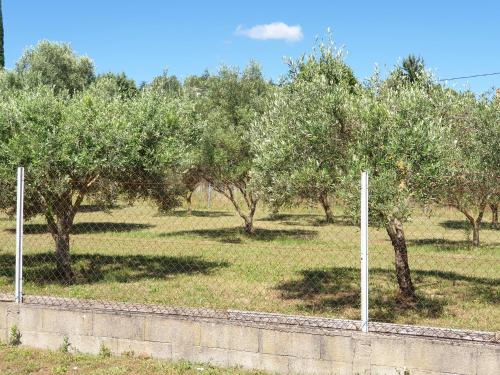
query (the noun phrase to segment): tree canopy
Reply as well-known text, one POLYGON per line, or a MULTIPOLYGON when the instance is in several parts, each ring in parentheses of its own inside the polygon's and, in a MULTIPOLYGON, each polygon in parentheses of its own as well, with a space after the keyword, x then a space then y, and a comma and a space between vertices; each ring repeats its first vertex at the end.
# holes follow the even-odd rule
POLYGON ((16 64, 15 70, 21 79, 24 85, 30 88, 34 88, 41 85, 46 85, 50 87, 57 93, 65 91, 72 95, 82 90, 90 85, 95 79, 95 74, 93 62, 87 57, 76 55, 69 45, 64 43, 55 43, 47 41, 42 41, 34 47, 28 48, 24 53, 16 64))
POLYGON ((69 237, 75 217, 84 199, 110 202, 122 192, 132 198, 143 197, 154 198, 162 208, 168 209, 178 204, 176 186, 178 178, 171 175, 170 168, 176 164, 177 150, 174 146, 173 135, 178 124, 176 113, 176 103, 170 102, 148 89, 131 99, 116 89, 116 95, 110 95, 110 88, 120 88, 119 81, 114 77, 103 77, 90 84, 82 91, 57 90, 55 86, 45 85, 30 86, 14 91, 0 103, 0 207, 6 210, 14 210, 15 172, 16 166, 24 166, 26 170, 25 214, 28 219, 36 215, 43 215, 56 245, 56 256, 59 276, 70 283, 73 277, 70 260, 69 237), (151 181, 164 183, 151 188, 151 181))
POLYGON ((342 51, 336 51, 333 45, 322 45, 318 54, 313 53, 290 64, 289 80, 283 86, 272 91, 269 97, 267 111, 255 121, 254 131, 255 135, 253 144, 256 156, 254 172, 265 200, 273 206, 292 204, 304 199, 316 202, 320 202, 325 212, 326 221, 333 221, 330 198, 338 193, 340 178, 345 174, 350 150, 356 129, 355 111, 356 93, 359 88, 350 68, 344 63, 342 51))
POLYGON ((467 91, 462 93, 446 90, 439 100, 444 118, 451 131, 447 149, 445 184, 443 191, 443 201, 463 213, 469 222, 472 229, 472 243, 477 247, 480 243, 480 229, 485 211, 489 204, 497 204, 499 200, 500 178, 500 105, 498 100, 491 100, 486 94, 478 98, 472 93, 467 91))
POLYGON ((269 87, 262 75, 260 67, 254 63, 250 63, 243 72, 223 66, 217 74, 190 80, 188 95, 192 104, 189 108, 191 112, 184 117, 191 136, 187 143, 189 154, 187 161, 191 169, 196 169, 205 180, 211 183, 214 189, 229 199, 244 222, 244 228, 247 233, 253 233, 253 218, 259 198, 251 186, 251 172, 254 156, 251 145, 252 133, 252 124, 263 112, 265 95, 269 87), (241 194, 242 203, 236 193, 241 194))

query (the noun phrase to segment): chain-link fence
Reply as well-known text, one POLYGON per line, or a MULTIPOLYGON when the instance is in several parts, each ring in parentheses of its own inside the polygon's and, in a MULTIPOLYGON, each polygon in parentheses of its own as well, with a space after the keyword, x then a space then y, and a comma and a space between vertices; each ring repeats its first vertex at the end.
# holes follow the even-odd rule
MULTIPOLYGON (((209 187, 207 183, 200 183, 178 209, 161 213, 153 200, 131 199, 117 193, 112 201, 84 198, 75 209, 76 199, 45 202, 25 199, 26 221, 24 225, 23 290, 25 301, 76 305, 97 304, 144 311, 174 311, 187 314, 231 316, 232 319, 294 323, 329 328, 360 329, 360 229, 346 215, 340 204, 333 204, 334 223, 327 222, 322 208, 306 204, 293 208, 272 211, 259 204, 253 220, 254 234, 243 231, 243 221, 228 198, 209 187)), ((486 211, 480 233, 481 246, 472 246, 472 233, 463 214, 449 207, 436 206, 424 209, 415 203, 410 219, 402 224, 408 256, 409 275, 415 291, 413 298, 403 298, 395 266, 395 247, 387 228, 369 227, 369 312, 372 330, 411 332, 411 325, 495 332, 500 330, 500 230, 489 220, 490 210, 486 211), (399 325, 378 325, 374 322, 395 323, 399 325)), ((0 292, 12 294, 14 289, 16 218, 4 215, 0 219, 0 292)), ((434 328, 414 328, 413 333, 429 334, 434 328)), ((454 336, 453 330, 445 330, 446 335, 454 336)), ((26 185, 31 183, 27 174, 26 185)))
MULTIPOLYGON (((404 235, 406 242, 410 278, 415 291, 415 298, 407 300, 400 294, 395 267, 395 249, 385 228, 370 228, 370 256, 369 273, 370 321, 384 322, 433 327, 445 327, 495 332, 500 330, 500 231, 491 220, 491 212, 487 210, 480 231, 480 246, 474 246, 472 229, 464 215, 455 208, 439 206, 424 209, 416 205, 409 220, 403 224, 404 235)), ((433 335, 433 328, 423 329, 428 335, 433 335)), ((404 331, 404 328, 394 327, 395 331, 404 331)))
POLYGON ((15 219, 10 218, 6 215, 0 214, 0 226, 1 230, 0 237, 0 294, 6 295, 9 299, 13 298, 15 285, 14 281, 15 275, 16 244, 15 227, 15 219))

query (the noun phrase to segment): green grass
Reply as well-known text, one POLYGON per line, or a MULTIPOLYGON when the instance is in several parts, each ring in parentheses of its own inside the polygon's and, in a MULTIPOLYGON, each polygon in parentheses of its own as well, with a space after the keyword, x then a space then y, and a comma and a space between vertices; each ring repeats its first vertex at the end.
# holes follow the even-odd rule
MULTIPOLYGON (((345 221, 337 211, 335 224, 324 224, 320 209, 307 207, 286 211, 272 217, 261 207, 257 214, 255 236, 250 237, 240 232, 241 221, 222 197, 216 196, 209 210, 201 193, 194 200, 195 211, 189 218, 183 208, 167 215, 159 215, 155 208, 145 203, 132 206, 122 205, 105 212, 93 206, 86 206, 78 215, 71 239, 71 250, 76 279, 74 285, 65 285, 57 279, 54 269, 53 242, 41 217, 26 223, 24 270, 25 293, 195 307, 248 310, 359 319, 359 230, 345 221)), ((481 232, 482 247, 470 247, 470 233, 462 215, 453 209, 435 209, 430 218, 416 210, 412 221, 404 225, 409 247, 409 262, 419 298, 416 304, 404 307, 398 302, 392 247, 385 231, 370 228, 370 313, 373 320, 380 321, 496 331, 500 331, 500 230, 494 230, 486 223, 481 232)), ((14 275, 15 221, 0 218, 0 292, 12 292, 14 275)))
POLYGON ((33 374, 46 375, 50 374, 59 375, 67 374, 104 375, 141 375, 145 374, 152 375, 202 375, 265 374, 261 372, 253 372, 236 369, 220 369, 207 365, 184 362, 175 363, 134 356, 132 352, 121 356, 94 356, 75 353, 66 353, 59 351, 52 351, 40 350, 22 347, 12 347, 0 344, 0 373, 4 375, 16 375, 33 374))

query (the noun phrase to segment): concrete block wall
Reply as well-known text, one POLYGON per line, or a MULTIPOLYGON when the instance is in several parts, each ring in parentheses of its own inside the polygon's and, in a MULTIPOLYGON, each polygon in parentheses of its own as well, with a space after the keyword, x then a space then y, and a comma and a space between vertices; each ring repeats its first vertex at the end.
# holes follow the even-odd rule
POLYGON ((358 374, 403 375, 438 374, 487 375, 500 374, 500 348, 498 344, 368 333, 352 331, 321 331, 298 329, 292 326, 250 325, 217 319, 190 318, 171 315, 164 315, 56 307, 31 304, 18 305, 8 302, 0 302, 0 339, 7 340, 10 326, 16 324, 22 335, 21 341, 23 345, 41 348, 58 349, 67 336, 72 347, 82 352, 97 354, 102 344, 116 354, 128 352, 170 360, 185 360, 227 367, 239 367, 264 370, 271 373, 290 374, 358 374))

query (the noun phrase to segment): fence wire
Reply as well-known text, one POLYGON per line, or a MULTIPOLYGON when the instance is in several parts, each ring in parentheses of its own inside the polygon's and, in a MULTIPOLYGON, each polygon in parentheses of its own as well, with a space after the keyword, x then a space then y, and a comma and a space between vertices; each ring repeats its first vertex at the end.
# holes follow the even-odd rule
POLYGON ((13 221, 6 215, 0 213, 0 226, 1 230, 0 237, 0 295, 6 295, 9 299, 13 299, 15 286, 14 280, 15 276, 15 264, 16 244, 15 231, 11 231, 13 227, 15 230, 15 221, 13 221))
MULTIPOLYGON (((333 204, 334 223, 327 222, 320 206, 304 204, 290 209, 271 210, 260 204, 254 218, 255 233, 247 234, 243 228, 243 221, 227 198, 202 183, 180 207, 163 213, 153 201, 144 199, 131 200, 118 194, 112 204, 85 198, 70 221, 67 203, 52 203, 52 210, 37 206, 42 202, 26 197, 25 206, 33 212, 24 225, 24 296, 28 302, 83 307, 96 305, 100 307, 204 317, 218 317, 257 323, 290 324, 326 329, 360 329, 360 274, 359 227, 351 222, 339 204, 333 204)), ((369 296, 370 330, 493 341, 494 335, 475 331, 500 332, 500 230, 485 220, 481 230, 481 247, 472 246, 470 229, 461 213, 449 207, 434 207, 431 214, 416 205, 410 220, 404 223, 410 271, 416 297, 410 301, 400 299, 394 264, 394 250, 385 229, 369 227, 369 296)), ((15 218, 4 215, 0 220, 0 293, 13 293, 15 261, 15 218)))
MULTIPOLYGON (((394 323, 427 326, 418 329, 431 335, 434 327, 445 327, 495 332, 500 331, 500 232, 491 221, 491 213, 487 210, 480 231, 480 246, 473 246, 472 230, 464 215, 453 207, 434 206, 431 210, 415 206, 409 220, 402 225, 407 247, 410 275, 415 291, 415 299, 406 300, 401 297, 396 278, 394 248, 385 229, 370 228, 369 298, 370 302, 369 314, 374 328, 374 322, 394 323)), ((393 331, 403 333, 408 328, 394 326, 393 331)))

